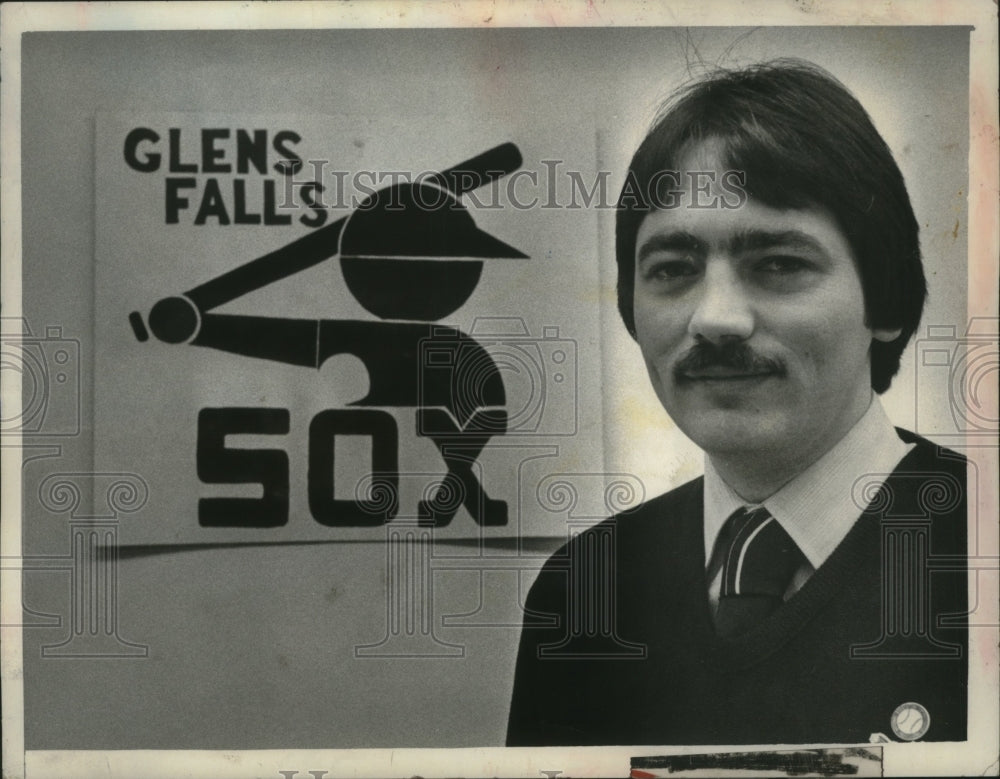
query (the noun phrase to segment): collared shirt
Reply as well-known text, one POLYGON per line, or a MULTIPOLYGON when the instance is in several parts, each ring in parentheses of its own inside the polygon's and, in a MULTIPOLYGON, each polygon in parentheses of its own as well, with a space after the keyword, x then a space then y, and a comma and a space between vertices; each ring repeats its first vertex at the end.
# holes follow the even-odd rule
POLYGON ((855 482, 864 474, 890 474, 913 446, 899 439, 878 398, 874 398, 865 414, 841 440, 812 465, 759 504, 747 504, 723 480, 706 455, 704 487, 704 536, 706 565, 710 577, 709 596, 713 605, 718 602, 722 571, 721 558, 724 550, 714 550, 719 533, 728 517, 742 506, 754 507, 762 505, 777 520, 803 553, 807 561, 796 572, 785 598, 791 597, 826 560, 847 534, 863 510, 856 501, 855 482))

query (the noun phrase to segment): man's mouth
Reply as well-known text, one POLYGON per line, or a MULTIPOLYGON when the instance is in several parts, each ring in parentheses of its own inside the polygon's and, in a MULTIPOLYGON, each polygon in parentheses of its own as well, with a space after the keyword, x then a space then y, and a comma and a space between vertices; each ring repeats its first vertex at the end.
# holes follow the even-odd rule
POLYGON ((725 383, 745 386, 774 377, 786 376, 785 364, 779 359, 758 354, 745 343, 738 341, 726 342, 720 345, 700 340, 679 358, 673 367, 674 378, 678 383, 721 384, 725 383))
POLYGON ((747 381, 761 379, 776 375, 774 371, 744 371, 725 366, 707 366, 700 368, 680 372, 676 377, 682 381, 697 381, 701 382, 720 381, 747 381))

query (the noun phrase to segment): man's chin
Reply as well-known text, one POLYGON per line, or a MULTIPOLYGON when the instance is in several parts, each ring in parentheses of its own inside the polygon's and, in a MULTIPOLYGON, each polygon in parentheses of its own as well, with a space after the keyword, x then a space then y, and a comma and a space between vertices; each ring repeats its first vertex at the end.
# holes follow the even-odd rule
POLYGON ((780 451, 792 445, 786 423, 785 415, 741 408, 737 409, 717 407, 687 415, 679 414, 673 418, 689 438, 709 455, 735 455, 762 456, 780 451))

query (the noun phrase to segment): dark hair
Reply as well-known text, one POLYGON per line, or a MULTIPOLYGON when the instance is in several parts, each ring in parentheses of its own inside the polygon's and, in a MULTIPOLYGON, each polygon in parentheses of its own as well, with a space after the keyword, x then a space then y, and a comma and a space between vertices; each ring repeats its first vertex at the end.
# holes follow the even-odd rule
POLYGON ((618 307, 628 331, 635 337, 633 306, 636 233, 651 207, 645 196, 660 171, 678 169, 682 155, 700 140, 716 139, 722 143, 727 168, 745 173, 747 195, 775 208, 824 207, 832 214, 851 247, 863 289, 867 326, 873 329, 902 329, 901 335, 889 344, 873 339, 871 349, 871 384, 876 393, 884 392, 899 369, 900 357, 919 322, 927 292, 916 222, 902 176, 888 148, 861 105, 838 80, 820 68, 804 61, 783 59, 737 70, 721 70, 680 90, 663 109, 631 161, 616 213, 616 256, 618 267, 618 307))

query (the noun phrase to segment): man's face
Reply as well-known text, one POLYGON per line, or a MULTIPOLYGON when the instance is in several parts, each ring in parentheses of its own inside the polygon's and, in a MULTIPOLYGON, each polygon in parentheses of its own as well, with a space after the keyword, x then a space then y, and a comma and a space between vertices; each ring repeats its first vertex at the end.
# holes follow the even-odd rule
MULTIPOLYGON (((862 288, 850 247, 831 215, 821 209, 779 210, 749 199, 739 208, 721 208, 722 201, 733 196, 722 191, 692 192, 690 175, 681 177, 688 185, 676 208, 651 211, 637 233, 634 308, 637 338, 658 397, 678 427, 711 456, 731 460, 767 457, 804 469, 834 445, 862 415, 871 401, 869 351, 872 338, 892 339, 897 333, 871 330, 866 326, 862 288)), ((718 183, 725 171, 712 144, 704 144, 689 155, 683 168, 713 172, 718 183)))

